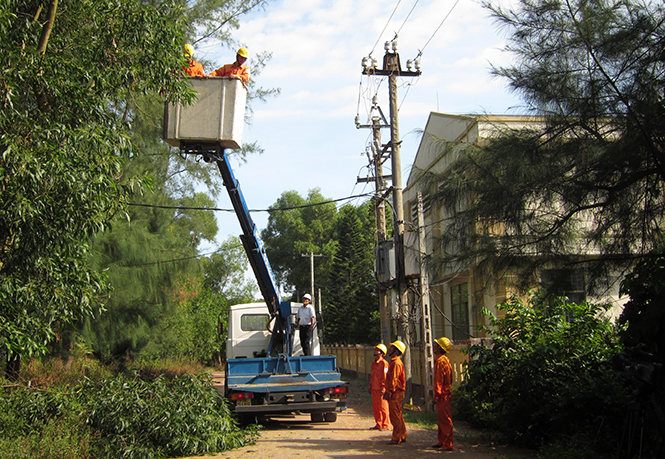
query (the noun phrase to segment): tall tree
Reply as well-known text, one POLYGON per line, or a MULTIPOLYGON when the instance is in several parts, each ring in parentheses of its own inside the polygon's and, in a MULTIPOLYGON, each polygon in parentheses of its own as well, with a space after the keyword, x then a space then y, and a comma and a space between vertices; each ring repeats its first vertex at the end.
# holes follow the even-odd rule
POLYGON ((370 201, 359 207, 348 205, 341 208, 335 224, 335 232, 334 239, 338 244, 329 275, 327 302, 324 311, 324 337, 327 342, 350 343, 375 343, 380 341, 380 330, 378 310, 378 298, 376 294, 376 282, 374 276, 374 204, 370 201))
MULTIPOLYGON (((507 79, 512 89, 523 96, 531 113, 544 116, 543 129, 509 131, 481 146, 445 145, 457 158, 449 169, 432 181, 431 195, 451 211, 450 225, 440 242, 445 262, 465 265, 480 260, 488 273, 502 272, 502 268, 521 268, 526 275, 545 262, 578 267, 583 260, 592 280, 601 280, 605 286, 608 278, 646 255, 662 238, 662 229, 665 146, 665 8, 661 1, 607 0, 522 0, 505 9, 490 2, 487 6, 497 20, 510 34, 507 50, 513 54, 515 65, 495 69, 493 73, 507 79), (580 254, 594 255, 581 260, 580 254)), ((519 279, 529 280, 528 274, 519 279)))
POLYGON ((333 226, 337 212, 335 204, 326 200, 317 188, 310 191, 306 200, 294 191, 284 192, 272 207, 267 226, 261 233, 268 257, 277 279, 285 290, 294 290, 300 295, 310 290, 310 263, 301 256, 311 252, 324 255, 317 263, 316 273, 317 283, 324 282, 335 248, 334 242, 331 238, 333 226))
MULTIPOLYGON (((93 246, 95 267, 108 273, 113 290, 106 305, 106 312, 93 322, 87 322, 81 331, 95 352, 117 358, 128 354, 173 355, 178 349, 186 349, 190 342, 183 330, 191 326, 191 316, 182 313, 202 293, 201 278, 207 259, 197 258, 200 242, 214 243, 217 227, 211 211, 200 210, 211 206, 221 187, 221 178, 213 165, 182 156, 162 140, 164 99, 155 93, 138 96, 132 94, 123 101, 123 114, 131 125, 131 136, 135 149, 123 168, 120 184, 129 183, 143 177, 150 187, 131 197, 131 209, 127 214, 117 216, 111 227, 94 239, 93 246)), ((242 15, 264 5, 266 1, 246 0, 229 1, 202 0, 182 2, 190 42, 202 40, 233 46, 231 35, 242 15), (198 40, 193 34, 205 32, 198 40)), ((240 301, 252 294, 243 280, 230 294, 229 301, 240 301)), ((256 89, 254 79, 248 85, 250 92, 249 99, 262 97, 272 92, 256 89)), ((255 145, 244 146, 243 150, 232 153, 242 159, 247 154, 260 149, 255 145)), ((262 61, 253 65, 253 78, 259 75, 266 58, 261 56, 262 61)), ((210 291, 211 301, 201 300, 202 305, 213 304, 220 291, 210 291)), ((231 269, 228 263, 214 262, 214 266, 231 269)), ((222 250, 226 247, 233 251, 233 247, 223 243, 222 250)), ((221 252, 211 258, 221 258, 221 252)))
POLYGON ((122 161, 133 154, 122 106, 128 95, 162 90, 173 98, 185 95, 184 81, 175 77, 173 70, 183 65, 180 49, 185 33, 181 7, 168 1, 157 4, 135 0, 112 1, 88 0, 61 3, 30 0, 7 0, 0 7, 0 61, 4 71, 0 79, 0 175, 2 190, 0 197, 0 344, 13 363, 18 356, 42 353, 56 334, 56 326, 92 315, 106 289, 105 275, 87 266, 88 238, 105 227, 112 216, 121 210, 127 194, 136 182, 118 185, 122 161))

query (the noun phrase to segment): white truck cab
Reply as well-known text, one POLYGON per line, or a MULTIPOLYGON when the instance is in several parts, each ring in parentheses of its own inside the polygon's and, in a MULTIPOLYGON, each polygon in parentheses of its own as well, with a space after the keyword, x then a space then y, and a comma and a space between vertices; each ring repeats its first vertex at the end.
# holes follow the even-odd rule
MULTIPOLYGON (((267 356, 271 335, 268 330, 270 317, 265 302, 260 303, 240 304, 231 306, 229 311, 228 332, 226 347, 226 359, 241 358, 255 358, 267 356)), ((303 355, 302 347, 300 342, 298 329, 294 334, 292 356, 303 355)), ((320 343, 316 327, 312 336, 312 355, 320 356, 320 343)), ((292 314, 288 317, 291 324, 295 324, 295 316, 302 303, 292 303, 292 314)))

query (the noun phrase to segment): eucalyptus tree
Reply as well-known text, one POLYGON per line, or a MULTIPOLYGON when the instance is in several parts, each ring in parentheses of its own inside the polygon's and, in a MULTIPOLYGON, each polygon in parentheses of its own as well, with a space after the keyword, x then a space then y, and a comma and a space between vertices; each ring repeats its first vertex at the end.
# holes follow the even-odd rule
POLYGON ((0 7, 0 58, 3 72, 0 78, 0 170, 2 185, 0 201, 0 341, 15 374, 22 356, 41 354, 55 337, 58 326, 92 315, 107 291, 105 275, 91 268, 86 262, 89 251, 88 238, 106 227, 113 215, 121 211, 130 190, 141 184, 138 179, 119 186, 116 179, 121 175, 122 162, 134 152, 127 122, 116 108, 128 95, 162 90, 172 98, 181 98, 187 94, 183 80, 174 77, 173 69, 182 66, 180 46, 185 37, 182 7, 173 2, 162 2, 157 5, 136 0, 111 1, 89 0, 62 3, 27 0, 7 0, 0 7))

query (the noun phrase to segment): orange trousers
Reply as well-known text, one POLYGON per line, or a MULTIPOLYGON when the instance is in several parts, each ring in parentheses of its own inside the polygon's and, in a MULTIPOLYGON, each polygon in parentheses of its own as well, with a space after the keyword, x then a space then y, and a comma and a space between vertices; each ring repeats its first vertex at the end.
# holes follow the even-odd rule
POLYGON ((381 391, 373 390, 372 393, 372 402, 373 412, 376 423, 376 427, 382 430, 387 430, 391 428, 391 425, 389 419, 389 410, 388 401, 383 398, 381 391))
POLYGON ((437 401, 438 438, 438 443, 441 444, 443 449, 453 449, 453 424, 451 414, 451 397, 449 396, 437 401))
POLYGON ((389 415, 393 428, 392 437, 392 441, 400 443, 407 440, 407 434, 406 427, 402 412, 402 405, 404 397, 404 391, 400 391, 398 390, 392 394, 392 398, 388 401, 389 407, 389 415))

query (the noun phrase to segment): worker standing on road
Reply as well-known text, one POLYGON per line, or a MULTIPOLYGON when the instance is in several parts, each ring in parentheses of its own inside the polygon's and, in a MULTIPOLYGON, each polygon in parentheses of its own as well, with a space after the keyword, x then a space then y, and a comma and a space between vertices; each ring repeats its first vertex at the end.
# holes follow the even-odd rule
POLYGON ((384 357, 387 353, 387 347, 383 344, 374 345, 374 355, 375 359, 372 363, 371 367, 370 382, 368 391, 372 396, 372 402, 373 412, 376 424, 369 430, 389 430, 391 427, 389 420, 389 412, 388 401, 383 398, 385 391, 385 383, 388 370, 389 364, 384 357))
POLYGON ((406 427, 402 412, 402 405, 405 393, 406 384, 404 366, 401 356, 407 348, 402 341, 398 340, 390 344, 388 354, 391 359, 386 379, 384 399, 388 400, 390 421, 393 427, 392 438, 389 444, 399 444, 405 442, 407 438, 407 434, 406 427))
POLYGON ((202 64, 194 60, 193 57, 194 49, 192 45, 188 43, 184 45, 184 53, 188 63, 188 67, 183 67, 186 74, 190 76, 199 76, 203 77, 206 76, 203 68, 202 64))
POLYGON ((439 449, 449 451, 453 449, 453 424, 451 415, 452 381, 452 366, 449 359, 446 355, 452 347, 452 343, 447 337, 442 337, 435 340, 433 347, 434 354, 437 355, 435 363, 433 382, 434 384, 434 403, 436 404, 438 425, 438 443, 433 447, 439 449))
POLYGON ((315 324, 315 312, 313 307, 311 304, 311 294, 305 294, 302 299, 303 304, 298 310, 296 317, 296 325, 299 329, 299 335, 302 349, 305 356, 309 356, 312 355, 311 350, 311 340, 315 324))
POLYGON ((249 66, 244 65, 249 56, 248 51, 244 48, 238 49, 235 62, 231 64, 227 64, 210 73, 209 76, 214 77, 228 77, 239 78, 245 83, 249 82, 250 74, 249 66))

